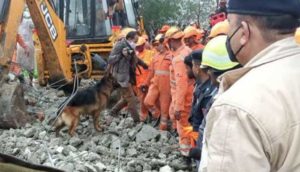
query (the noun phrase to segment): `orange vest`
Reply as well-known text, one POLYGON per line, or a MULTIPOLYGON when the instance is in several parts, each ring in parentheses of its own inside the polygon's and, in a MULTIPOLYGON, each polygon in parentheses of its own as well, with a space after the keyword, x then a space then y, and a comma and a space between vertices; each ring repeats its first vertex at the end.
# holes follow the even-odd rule
MULTIPOLYGON (((146 82, 148 76, 149 70, 146 70, 139 66, 138 67, 136 70, 136 82, 137 80, 136 87, 138 88, 143 84, 146 82)), ((138 58, 139 58, 145 62, 148 66, 151 64, 154 54, 154 52, 150 50, 145 49, 142 53, 139 53, 137 54, 138 58)))

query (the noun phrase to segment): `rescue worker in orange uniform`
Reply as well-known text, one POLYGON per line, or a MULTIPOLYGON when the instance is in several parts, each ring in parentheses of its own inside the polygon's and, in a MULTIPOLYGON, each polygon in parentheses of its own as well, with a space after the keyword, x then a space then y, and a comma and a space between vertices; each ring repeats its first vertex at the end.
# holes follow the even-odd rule
MULTIPOLYGON (((148 115, 148 110, 144 103, 144 100, 146 96, 148 87, 145 87, 144 82, 145 84, 148 77, 149 71, 148 69, 138 68, 136 70, 136 82, 137 80, 135 91, 140 102, 140 121, 144 122, 147 119, 148 115)), ((146 42, 145 38, 141 37, 140 36, 136 45, 136 53, 139 59, 140 58, 142 60, 149 66, 152 61, 153 55, 154 57, 154 52, 145 48, 146 42)))
POLYGON ((195 50, 199 50, 204 48, 204 46, 200 43, 200 39, 202 39, 202 35, 201 31, 192 26, 188 26, 184 31, 184 41, 186 45, 186 46, 190 47, 193 51, 195 50))
POLYGON ((170 80, 172 97, 172 101, 170 109, 171 114, 176 120, 177 129, 179 137, 180 152, 184 156, 188 156, 189 150, 191 147, 191 141, 190 136, 186 133, 184 129, 191 126, 188 120, 191 109, 193 92, 194 86, 194 80, 189 78, 187 75, 187 71, 186 67, 184 63, 184 58, 188 56, 192 51, 190 48, 185 45, 182 40, 184 36, 184 32, 179 29, 180 28, 175 27, 171 27, 166 33, 165 37, 171 51, 173 55, 172 64, 170 68, 170 80))
POLYGON ((148 108, 152 115, 152 117, 157 118, 161 117, 160 120, 159 130, 167 130, 167 124, 169 117, 169 107, 171 102, 170 79, 170 73, 169 69, 171 64, 172 58, 171 53, 164 42, 164 34, 158 34, 155 38, 153 45, 157 52, 158 52, 153 59, 152 63, 149 67, 149 72, 148 78, 145 84, 147 86, 149 86, 149 90, 144 102, 148 108), (158 103, 160 108, 156 108, 158 103))

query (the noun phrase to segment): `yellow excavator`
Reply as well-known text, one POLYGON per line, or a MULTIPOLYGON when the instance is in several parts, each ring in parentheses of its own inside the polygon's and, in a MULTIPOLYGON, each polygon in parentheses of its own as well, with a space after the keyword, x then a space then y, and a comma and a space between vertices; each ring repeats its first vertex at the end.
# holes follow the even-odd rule
POLYGON ((37 31, 38 41, 36 48, 42 51, 36 51, 36 57, 38 73, 38 80, 40 85, 64 86, 73 88, 73 82, 75 75, 84 79, 99 79, 103 76, 105 67, 105 59, 111 50, 121 28, 128 27, 135 27, 144 33, 144 28, 142 18, 138 17, 136 8, 138 4, 132 0, 1 0, 0 3, 0 128, 14 128, 22 126, 28 121, 33 119, 26 114, 22 90, 19 84, 8 81, 7 76, 8 72, 8 68, 16 46, 16 36, 25 6, 30 13, 32 20, 37 31))

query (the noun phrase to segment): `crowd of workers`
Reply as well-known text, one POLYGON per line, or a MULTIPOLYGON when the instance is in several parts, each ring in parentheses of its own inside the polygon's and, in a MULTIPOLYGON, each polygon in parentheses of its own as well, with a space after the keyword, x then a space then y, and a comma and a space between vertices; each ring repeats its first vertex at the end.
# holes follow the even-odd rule
POLYGON ((190 25, 183 30, 175 26, 164 25, 151 43, 146 35, 139 36, 136 30, 130 28, 124 29, 109 58, 109 63, 112 67, 112 74, 120 85, 122 98, 112 109, 112 114, 116 115, 122 108, 127 107, 135 122, 147 122, 151 115, 152 122, 159 124, 159 129, 178 133, 180 150, 183 156, 197 160, 197 168, 202 171, 297 171, 300 158, 296 150, 299 150, 299 135, 300 108, 295 104, 300 97, 300 64, 299 57, 300 53, 299 40, 299 29, 295 32, 299 25, 300 9, 299 3, 295 0, 284 2, 277 0, 269 4, 267 0, 259 1, 252 1, 230 0, 228 6, 228 19, 216 22, 210 31, 209 37, 204 37, 204 32, 199 28, 190 25))

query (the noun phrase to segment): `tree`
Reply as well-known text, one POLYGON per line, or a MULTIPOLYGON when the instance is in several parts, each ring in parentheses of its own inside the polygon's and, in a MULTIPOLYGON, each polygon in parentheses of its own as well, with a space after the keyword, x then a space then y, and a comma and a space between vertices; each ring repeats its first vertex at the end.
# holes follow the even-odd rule
POLYGON ((145 22, 145 26, 148 31, 154 31, 161 27, 162 25, 167 23, 171 24, 170 21, 171 21, 175 18, 177 14, 180 9, 180 0, 171 0, 173 1, 167 0, 140 0, 140 12, 141 14, 144 18, 145 22))
POLYGON ((144 18, 146 30, 151 33, 160 28, 164 24, 176 25, 182 27, 186 26, 192 22, 195 22, 207 28, 208 24, 209 15, 216 9, 216 2, 211 0, 139 0, 140 6, 139 10, 141 14, 144 18))

